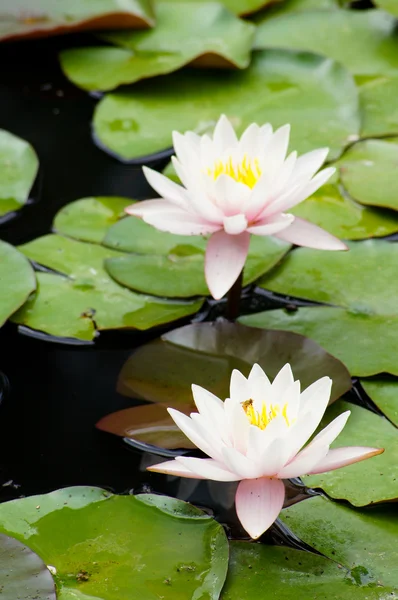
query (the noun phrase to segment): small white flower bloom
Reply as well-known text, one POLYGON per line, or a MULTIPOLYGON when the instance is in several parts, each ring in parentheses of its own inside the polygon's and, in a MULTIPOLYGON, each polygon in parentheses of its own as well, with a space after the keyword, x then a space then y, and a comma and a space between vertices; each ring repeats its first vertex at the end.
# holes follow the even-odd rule
POLYGON ((240 481, 235 498, 237 514, 244 528, 254 540, 258 537, 274 522, 283 506, 285 494, 283 479, 330 471, 382 453, 383 449, 364 447, 349 447, 330 449, 331 444, 341 432, 351 412, 341 414, 319 433, 303 448, 320 423, 329 401, 332 382, 328 377, 320 378, 300 394, 300 382, 294 380, 290 365, 286 364, 271 383, 259 365, 254 365, 247 380, 239 371, 234 370, 231 377, 230 396, 224 402, 203 388, 193 385, 192 390, 198 413, 192 413, 189 417, 172 408, 168 411, 177 425, 190 440, 210 458, 181 457, 149 467, 151 471, 198 479, 207 479, 221 481, 240 481))
POLYGON ((233 286, 245 264, 251 234, 263 236, 274 235, 293 244, 328 250, 343 250, 348 248, 341 241, 320 228, 287 212, 311 195, 329 179, 336 169, 327 168, 316 174, 327 156, 328 148, 315 150, 298 158, 295 151, 286 158, 291 126, 285 125, 274 132, 270 124, 259 126, 252 123, 238 140, 230 121, 223 115, 216 125, 213 136, 173 132, 173 141, 176 155, 171 159, 184 188, 154 170, 144 167, 144 173, 148 181, 162 198, 138 203, 126 209, 129 214, 140 217, 160 230, 183 235, 211 235, 206 250, 205 273, 209 289, 214 298, 219 299, 233 286))

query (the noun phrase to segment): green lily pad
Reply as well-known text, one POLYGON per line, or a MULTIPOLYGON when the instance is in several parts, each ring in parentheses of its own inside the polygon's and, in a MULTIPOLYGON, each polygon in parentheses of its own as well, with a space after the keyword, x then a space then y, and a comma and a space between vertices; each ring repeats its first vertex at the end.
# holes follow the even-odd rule
POLYGON ((32 146, 27 142, 5 130, 0 129, 0 218, 9 213, 19 210, 28 200, 30 191, 37 174, 39 163, 37 156, 32 146))
MULTIPOLYGON (((379 582, 381 585, 392 586, 392 592, 398 588, 398 574, 396 568, 396 541, 398 533, 398 522, 394 511, 379 507, 360 511, 351 508, 343 504, 335 503, 321 496, 317 496, 296 504, 282 511, 281 518, 295 534, 312 547, 346 568, 351 569, 352 583, 363 584, 368 594, 372 593, 372 586, 379 582)), ((387 589, 376 588, 383 599, 396 598, 396 594, 389 595, 387 589)), ((335 597, 347 598, 344 594, 335 597)))
POLYGON ((38 600, 56 600, 55 588, 53 579, 49 571, 43 561, 29 548, 17 540, 0 533, 0 592, 2 600, 15 600, 18 598, 34 598, 38 600))
POLYGON ((366 392, 380 410, 398 427, 398 381, 390 379, 361 379, 360 382, 366 392))
POLYGON ((113 496, 102 490, 77 487, 59 490, 50 494, 4 503, 0 506, 0 531, 11 534, 31 547, 46 563, 55 567, 57 588, 63 598, 92 598, 96 600, 131 600, 132 594, 143 600, 154 600, 163 596, 164 600, 191 597, 202 599, 217 600, 226 576, 228 559, 228 543, 222 527, 213 519, 191 505, 167 497, 147 495, 129 496, 113 496))
POLYGON ((97 243, 101 243, 109 228, 121 218, 124 216, 124 209, 133 202, 126 198, 106 196, 107 197, 97 197, 83 198, 70 203, 60 209, 54 218, 53 229, 57 233, 83 241, 97 243))
POLYGON ((310 51, 329 57, 341 63, 354 75, 381 75, 398 74, 398 37, 394 17, 382 11, 374 10, 352 11, 354 10, 306 11, 283 14, 282 9, 276 16, 268 18, 266 12, 261 22, 257 21, 258 26, 255 45, 256 49, 273 48, 285 48, 310 51))
POLYGON ((0 289, 8 292, 0 294, 0 327, 4 324, 7 319, 25 303, 29 296, 36 288, 36 281, 35 274, 31 266, 24 256, 15 248, 9 244, 0 240, 0 289))
POLYGON ((389 141, 375 140, 366 140, 356 144, 346 152, 338 164, 342 183, 350 195, 362 204, 390 208, 398 211, 398 184, 396 174, 398 163, 398 139, 388 140, 389 141))
POLYGON ((398 282, 395 276, 398 259, 398 245, 383 240, 367 240, 367 241, 349 243, 349 252, 327 252, 305 248, 297 249, 290 253, 283 262, 271 272, 261 279, 259 286, 265 289, 291 296, 347 308, 356 313, 398 316, 398 306, 396 300, 398 293, 398 282))
MULTIPOLYGON (((289 548, 270 546, 245 542, 231 541, 230 546, 230 557, 228 577, 221 596, 221 600, 253 600, 264 597, 270 600, 309 600, 331 600, 343 598, 347 600, 392 600, 396 598, 393 588, 363 586, 355 580, 353 573, 341 568, 334 562, 322 556, 289 548)), ((306 522, 312 517, 310 513, 306 522)))
POLYGON ((359 85, 358 89, 360 97, 362 119, 361 132, 361 136, 366 137, 374 137, 393 134, 398 136, 398 108, 395 101, 398 93, 398 77, 389 77, 386 76, 382 77, 367 79, 358 81, 359 85))
POLYGON ((38 291, 13 318, 14 322, 57 336, 90 340, 94 338, 97 330, 129 328, 146 329, 184 317, 198 311, 204 301, 188 302, 179 302, 163 301, 134 293, 120 286, 109 277, 103 267, 103 263, 106 258, 119 255, 117 252, 97 245, 80 242, 58 235, 47 235, 21 246, 21 251, 33 261, 56 271, 61 274, 37 273, 38 291))
POLYGON ((330 157, 336 157, 352 137, 358 135, 359 123, 357 90, 351 77, 341 65, 313 54, 272 50, 255 53, 250 67, 243 71, 230 72, 198 71, 185 70, 171 75, 166 79, 158 78, 136 84, 132 90, 126 90, 106 95, 99 101, 94 114, 94 134, 100 144, 123 160, 135 159, 164 150, 171 146, 171 133, 174 128, 180 131, 194 130, 200 133, 212 130, 221 112, 225 112, 240 133, 253 121, 261 123, 268 121, 277 127, 288 122, 292 125, 291 148, 301 152, 324 146, 331 148, 330 157))
POLYGON ((339 0, 284 0, 280 2, 273 3, 268 7, 267 11, 260 12, 252 18, 254 22, 261 23, 266 18, 281 14, 286 14, 292 12, 296 12, 316 10, 335 9, 339 8, 339 0))
MULTIPOLYGON (((204 274, 204 253, 189 246, 179 246, 167 256, 134 254, 111 258, 105 261, 105 266, 111 277, 121 284, 131 289, 158 296, 175 298, 209 294, 204 274)), ((250 243, 249 252, 245 266, 243 284, 246 285, 256 280, 267 271, 277 264, 292 246, 275 238, 267 237, 252 236, 250 243)))
POLYGON ((56 2, 52 0, 35 0, 34 6, 30 0, 2 0, 2 19, 0 25, 0 39, 9 40, 24 38, 34 38, 92 29, 127 28, 142 28, 154 24, 154 16, 150 0, 68 0, 67 4, 56 2))
POLYGON ((333 379, 332 400, 338 398, 351 387, 350 377, 344 366, 329 355, 316 344, 300 336, 279 332, 256 330, 233 323, 223 322, 194 324, 173 331, 152 342, 141 347, 129 358, 123 367, 118 379, 118 391, 125 395, 175 407, 192 404, 191 384, 195 383, 209 390, 221 398, 226 398, 229 394, 230 374, 235 367, 247 376, 253 364, 257 362, 272 379, 286 362, 290 362, 296 378, 300 379, 303 389, 322 376, 328 375, 333 379))
POLYGON ((219 3, 200 3, 180 2, 176 4, 164 2, 157 6, 157 23, 154 29, 142 32, 126 31, 102 34, 101 38, 119 47, 98 46, 68 49, 60 53, 61 66, 64 72, 73 83, 87 90, 111 90, 122 84, 133 83, 141 79, 169 73, 197 60, 210 66, 246 68, 249 64, 255 29, 253 25, 240 20, 219 3))
POLYGON ((342 401, 338 401, 326 411, 325 415, 320 425, 320 429, 324 427, 345 410, 351 410, 351 414, 345 427, 331 447, 354 446, 366 446, 385 449, 384 453, 362 462, 324 474, 306 476, 302 478, 306 485, 313 488, 321 488, 331 497, 337 499, 345 499, 355 506, 364 506, 375 503, 392 501, 398 500, 398 481, 396 467, 396 460, 398 452, 398 431, 388 420, 361 407, 342 401))
MULTIPOLYGON (((222 0, 221 3, 230 11, 235 14, 243 16, 254 12, 275 2, 278 2, 282 0, 222 0)), ((157 6, 160 6, 164 3, 177 3, 177 6, 182 0, 157 0, 157 6)), ((187 4, 194 5, 199 0, 184 0, 187 4)), ((203 3, 213 2, 215 0, 201 0, 202 4, 203 3)))
POLYGON ((388 12, 394 15, 394 16, 398 16, 398 5, 396 1, 397 0, 375 0, 375 5, 388 12))
POLYGON ((398 334, 398 317, 393 317, 382 315, 368 315, 361 312, 355 312, 333 307, 305 307, 292 312, 284 310, 271 310, 238 318, 241 323, 249 326, 267 329, 289 331, 301 334, 315 341, 344 364, 353 376, 365 377, 384 372, 398 375, 398 366, 396 358, 396 342, 398 334))

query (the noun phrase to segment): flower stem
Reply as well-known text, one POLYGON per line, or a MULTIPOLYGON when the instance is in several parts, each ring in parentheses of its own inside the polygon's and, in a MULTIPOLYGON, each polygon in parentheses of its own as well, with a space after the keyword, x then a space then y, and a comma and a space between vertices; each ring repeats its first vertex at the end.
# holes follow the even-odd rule
POLYGON ((243 269, 240 274, 228 293, 227 300, 227 308, 226 313, 227 319, 234 322, 239 315, 240 302, 241 298, 243 275, 243 269))

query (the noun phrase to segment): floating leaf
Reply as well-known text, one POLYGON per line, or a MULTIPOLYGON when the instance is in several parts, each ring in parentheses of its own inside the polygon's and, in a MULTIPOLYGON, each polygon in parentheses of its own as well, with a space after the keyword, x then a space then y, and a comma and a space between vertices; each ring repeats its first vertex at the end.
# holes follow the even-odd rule
POLYGON ((88 90, 111 90, 122 84, 133 83, 141 79, 169 73, 193 62, 211 66, 246 68, 249 64, 255 29, 253 25, 245 22, 232 15, 225 7, 217 3, 206 4, 185 2, 171 3, 158 4, 156 12, 157 20, 155 29, 142 32, 127 31, 104 34, 100 37, 120 47, 99 46, 68 49, 60 53, 61 66, 67 77, 77 85, 88 90))
POLYGON ((291 147, 302 152, 326 145, 331 148, 330 158, 336 157, 347 142, 359 133, 359 123, 357 91, 351 77, 341 65, 311 54, 272 50, 256 53, 249 68, 240 72, 185 71, 172 74, 165 79, 161 78, 139 83, 132 89, 106 95, 97 105, 94 116, 94 133, 100 144, 123 160, 135 159, 164 150, 171 146, 171 133, 174 128, 180 131, 193 130, 201 133, 212 130, 220 113, 225 112, 240 133, 253 121, 261 123, 269 121, 275 128, 290 121, 292 128, 291 147))
POLYGON ((0 531, 11 534, 30 546, 46 563, 55 566, 57 587, 61 598, 71 598, 103 600, 131 600, 132 594, 141 600, 150 600, 163 596, 164 600, 193 597, 217 600, 226 576, 228 559, 228 543, 222 527, 213 519, 189 504, 162 496, 143 495, 135 496, 113 496, 102 490, 83 487, 62 489, 47 495, 31 497, 4 503, 0 507, 0 531))
POLYGON ((30 191, 37 174, 39 163, 37 156, 31 145, 27 142, 5 130, 0 129, 0 222, 2 217, 8 213, 18 210, 27 202, 30 191))
POLYGON ((360 382, 365 391, 381 411, 398 427, 398 380, 381 379, 375 379, 369 380, 361 379, 360 382))
MULTIPOLYGON (((280 0, 222 0, 222 4, 229 10, 234 13, 238 15, 247 15, 253 12, 257 11, 266 6, 275 2, 282 1, 280 0)), ((161 6, 164 2, 168 4, 171 3, 177 3, 177 7, 181 0, 157 0, 157 6, 161 6)), ((188 4, 193 5, 198 0, 184 0, 188 4)), ((214 0, 200 0, 204 3, 210 2, 214 3, 214 0)))
POLYGON ((266 12, 262 21, 256 20, 258 25, 255 45, 256 49, 273 48, 281 48, 310 51, 332 58, 342 64, 354 75, 381 75, 398 74, 398 37, 395 18, 379 10, 354 10, 306 11, 283 14, 283 5, 275 17, 267 18, 266 12))
POLYGON ((15 248, 9 244, 0 240, 0 327, 16 311, 23 305, 29 296, 36 288, 36 280, 34 271, 24 256, 15 248))
MULTIPOLYGON (((230 546, 230 557, 228 577, 221 596, 221 600, 255 600, 262 597, 283 600, 309 600, 331 600, 343 598, 347 600, 392 600, 396 597, 392 588, 360 586, 354 577, 354 573, 350 573, 331 560, 319 555, 283 547, 270 546, 245 542, 231 541, 230 546)), ((301 502, 288 511, 307 503, 301 502)), ((311 519, 311 513, 306 517, 305 524, 311 519)), ((324 536, 329 539, 329 531, 324 536)))
POLYGON ((362 204, 390 208, 398 211, 398 180, 396 176, 398 161, 398 139, 393 139, 388 141, 376 140, 367 140, 357 143, 345 153, 343 157, 338 163, 342 183, 350 195, 362 204))
POLYGON ((328 307, 301 308, 293 312, 289 312, 285 310, 272 310, 246 316, 240 317, 239 321, 246 325, 267 329, 289 331, 301 334, 315 341, 332 355, 344 363, 352 375, 365 377, 384 372, 398 375, 398 364, 396 358, 396 342, 398 334, 398 317, 393 317, 382 315, 367 315, 361 312, 357 313, 340 308, 328 307))
POLYGON ((70 203, 60 209, 54 218, 53 229, 56 232, 66 236, 75 238, 85 242, 101 243, 109 228, 121 218, 124 216, 124 209, 133 202, 126 198, 107 196, 105 197, 99 197, 83 198, 70 203))
POLYGON ((56 2, 52 0, 35 0, 34 6, 30 0, 2 0, 2 19, 0 25, 0 39, 34 38, 92 29, 127 28, 142 28, 154 24, 154 17, 150 0, 68 0, 67 4, 56 2))
POLYGON ((395 101, 398 93, 398 77, 381 77, 362 80, 358 89, 360 96, 362 118, 361 133, 362 137, 373 137, 393 134, 398 136, 398 108, 395 101))
POLYGON ((119 377, 118 390, 122 394, 175 407, 192 403, 191 383, 200 385, 222 398, 229 396, 229 383, 232 370, 237 368, 247 376, 253 364, 257 362, 272 379, 286 362, 290 362, 296 378, 300 379, 303 389, 322 376, 329 375, 333 380, 332 400, 338 398, 351 387, 351 381, 345 367, 325 352, 317 345, 301 336, 269 331, 254 330, 235 323, 223 322, 196 324, 177 329, 136 350, 124 365, 119 377))
POLYGON ((319 430, 323 428, 344 411, 350 410, 351 414, 345 427, 331 447, 354 446, 365 446, 385 449, 384 453, 362 462, 324 474, 306 476, 302 478, 305 484, 310 487, 323 489, 331 497, 337 499, 345 499, 355 506, 363 506, 374 503, 398 500, 397 456, 398 450, 398 430, 384 418, 365 409, 339 400, 333 406, 329 407, 320 425, 319 430))
MULTIPOLYGON (((105 266, 109 274, 119 283, 131 289, 158 296, 175 298, 176 297, 191 297, 197 295, 208 295, 209 291, 204 277, 204 253, 191 247, 179 245, 168 256, 135 254, 106 259, 105 266)), ((289 249, 290 245, 275 238, 267 237, 251 236, 248 258, 245 265, 243 283, 246 285, 253 282, 279 262, 289 249)))
POLYGON ((17 540, 0 533, 0 592, 2 600, 15 600, 19 598, 34 598, 37 600, 56 600, 55 588, 53 579, 48 569, 39 556, 26 546, 17 540))
POLYGON ((394 15, 394 16, 398 16, 398 5, 396 1, 397 0, 375 0, 375 4, 386 11, 394 15))
MULTIPOLYGON (((398 532, 398 521, 394 512, 376 507, 363 511, 355 510, 343 504, 333 502, 321 496, 317 496, 296 504, 284 510, 280 518, 305 542, 320 552, 347 568, 351 569, 352 584, 363 584, 369 598, 373 598, 372 591, 378 592, 377 599, 397 598, 394 592, 398 587, 398 574, 396 568, 396 543, 398 532), (391 591, 374 587, 376 583, 393 587, 391 591)), ((343 593, 340 598, 350 598, 343 593)), ((368 474, 364 477, 369 480, 368 474)))
POLYGON ((201 300, 189 303, 165 301, 133 293, 114 282, 103 269, 103 262, 106 258, 119 255, 114 251, 97 245, 80 242, 57 235, 48 235, 37 239, 20 247, 21 251, 32 260, 67 276, 45 273, 38 273, 38 293, 13 317, 13 321, 56 336, 67 337, 74 337, 85 340, 93 339, 97 330, 129 328, 146 329, 181 318, 198 311, 202 304, 201 300))

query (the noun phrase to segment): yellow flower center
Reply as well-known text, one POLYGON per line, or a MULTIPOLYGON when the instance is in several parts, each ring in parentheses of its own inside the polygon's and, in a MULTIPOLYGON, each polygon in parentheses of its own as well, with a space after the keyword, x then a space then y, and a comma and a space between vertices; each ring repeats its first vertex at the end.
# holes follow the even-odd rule
POLYGON ((223 174, 228 176, 235 180, 236 182, 245 184, 252 189, 261 175, 261 169, 257 158, 251 160, 245 155, 242 161, 238 164, 234 164, 231 156, 227 161, 224 162, 220 160, 216 162, 213 168, 207 168, 207 174, 215 180, 217 180, 219 176, 223 174))
POLYGON ((264 430, 274 418, 280 415, 284 418, 287 426, 290 427, 291 423, 287 414, 288 404, 282 405, 284 406, 270 404, 269 406, 264 402, 260 411, 255 410, 252 398, 241 403, 243 408, 250 423, 252 425, 264 430))

